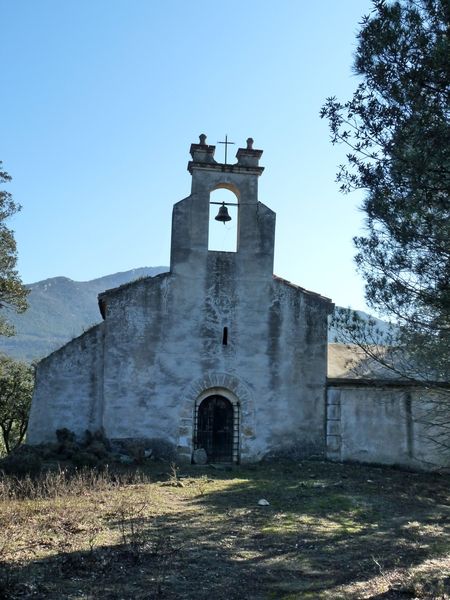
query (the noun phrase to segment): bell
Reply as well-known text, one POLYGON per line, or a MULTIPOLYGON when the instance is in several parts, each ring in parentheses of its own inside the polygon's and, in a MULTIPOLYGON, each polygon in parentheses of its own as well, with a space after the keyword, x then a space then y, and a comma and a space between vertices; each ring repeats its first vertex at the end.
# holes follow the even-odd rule
POLYGON ((215 216, 215 220, 225 223, 231 220, 231 218, 226 207, 224 202, 223 202, 219 209, 219 211, 216 217, 215 216))

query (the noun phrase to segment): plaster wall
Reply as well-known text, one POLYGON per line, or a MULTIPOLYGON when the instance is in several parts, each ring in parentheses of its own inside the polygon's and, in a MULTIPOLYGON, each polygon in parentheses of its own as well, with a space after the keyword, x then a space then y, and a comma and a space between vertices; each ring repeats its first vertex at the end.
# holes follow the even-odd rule
POLYGON ((326 324, 328 304, 270 277, 254 277, 250 280, 239 277, 239 257, 233 253, 209 252, 204 256, 203 280, 197 276, 194 281, 180 273, 165 274, 127 286, 109 294, 105 325, 104 406, 103 427, 110 438, 145 437, 162 437, 178 445, 180 454, 191 458, 195 397, 191 390, 193 382, 204 382, 196 386, 196 394, 235 392, 241 405, 240 428, 240 460, 256 460, 267 453, 285 447, 296 446, 306 452, 324 453, 325 418, 326 324), (228 327, 228 344, 223 344, 223 327, 228 327))
POLYGON ((93 431, 101 427, 103 399, 103 376, 104 322, 90 329, 38 363, 36 371, 36 379, 27 435, 27 443, 34 444, 45 442, 55 442, 55 430, 66 427, 80 435, 87 429, 93 431))
POLYGON ((329 385, 327 395, 327 455, 331 460, 386 464, 426 470, 450 465, 449 453, 441 446, 443 431, 436 412, 442 398, 440 392, 431 392, 417 386, 391 385, 382 386, 354 384, 342 382, 338 385, 329 385))

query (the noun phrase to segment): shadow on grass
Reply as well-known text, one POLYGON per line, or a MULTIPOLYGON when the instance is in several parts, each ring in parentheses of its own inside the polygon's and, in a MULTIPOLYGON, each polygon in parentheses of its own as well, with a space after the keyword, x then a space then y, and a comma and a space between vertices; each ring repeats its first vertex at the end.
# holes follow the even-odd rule
MULTIPOLYGON (((167 488, 168 494, 184 506, 175 512, 136 518, 113 515, 107 525, 121 532, 121 544, 94 547, 88 552, 61 552, 48 558, 9 567, 4 598, 148 599, 152 598, 277 599, 361 598, 360 591, 350 589, 357 582, 365 582, 375 590, 364 598, 439 598, 425 589, 420 597, 409 583, 401 589, 389 589, 394 571, 404 578, 427 560, 443 558, 449 551, 448 481, 437 475, 414 474, 388 469, 326 463, 305 462, 264 465, 253 468, 235 468, 230 472, 187 468, 183 488, 167 488), (261 497, 270 501, 268 506, 257 505, 261 497), (201 489, 198 485, 206 475, 208 480, 201 489), (339 591, 339 586, 347 586, 348 591, 339 591)), ((429 573, 430 589, 433 594, 433 573, 429 573)))

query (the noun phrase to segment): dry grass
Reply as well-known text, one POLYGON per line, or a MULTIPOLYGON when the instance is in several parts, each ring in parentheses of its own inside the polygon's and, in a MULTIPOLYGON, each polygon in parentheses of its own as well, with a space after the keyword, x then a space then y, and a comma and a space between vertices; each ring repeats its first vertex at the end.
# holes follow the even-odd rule
POLYGON ((144 472, 100 473, 86 471, 72 475, 67 472, 50 473, 37 480, 5 478, 0 482, 0 598, 71 599, 148 599, 155 598, 316 600, 413 598, 450 599, 450 518, 448 476, 415 474, 390 469, 312 462, 237 467, 230 471, 190 467, 179 470, 155 464, 144 472), (257 506, 259 498, 267 498, 270 506, 257 506))

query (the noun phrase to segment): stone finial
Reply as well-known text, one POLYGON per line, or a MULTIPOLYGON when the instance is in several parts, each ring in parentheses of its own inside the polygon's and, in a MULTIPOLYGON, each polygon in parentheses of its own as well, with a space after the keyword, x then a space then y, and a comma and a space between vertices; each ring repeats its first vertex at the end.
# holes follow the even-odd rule
MULTIPOLYGON (((191 144, 190 153, 192 158, 195 163, 204 163, 211 164, 215 163, 214 157, 215 147, 206 143, 207 135, 203 133, 199 135, 199 143, 195 144, 191 144)), ((191 168, 191 161, 188 165, 188 170, 192 169, 191 168)))
POLYGON ((245 167, 264 169, 261 167, 259 167, 259 160, 263 152, 262 150, 258 150, 253 148, 254 140, 250 136, 247 140, 246 148, 239 148, 236 156, 238 160, 238 165, 245 167))

